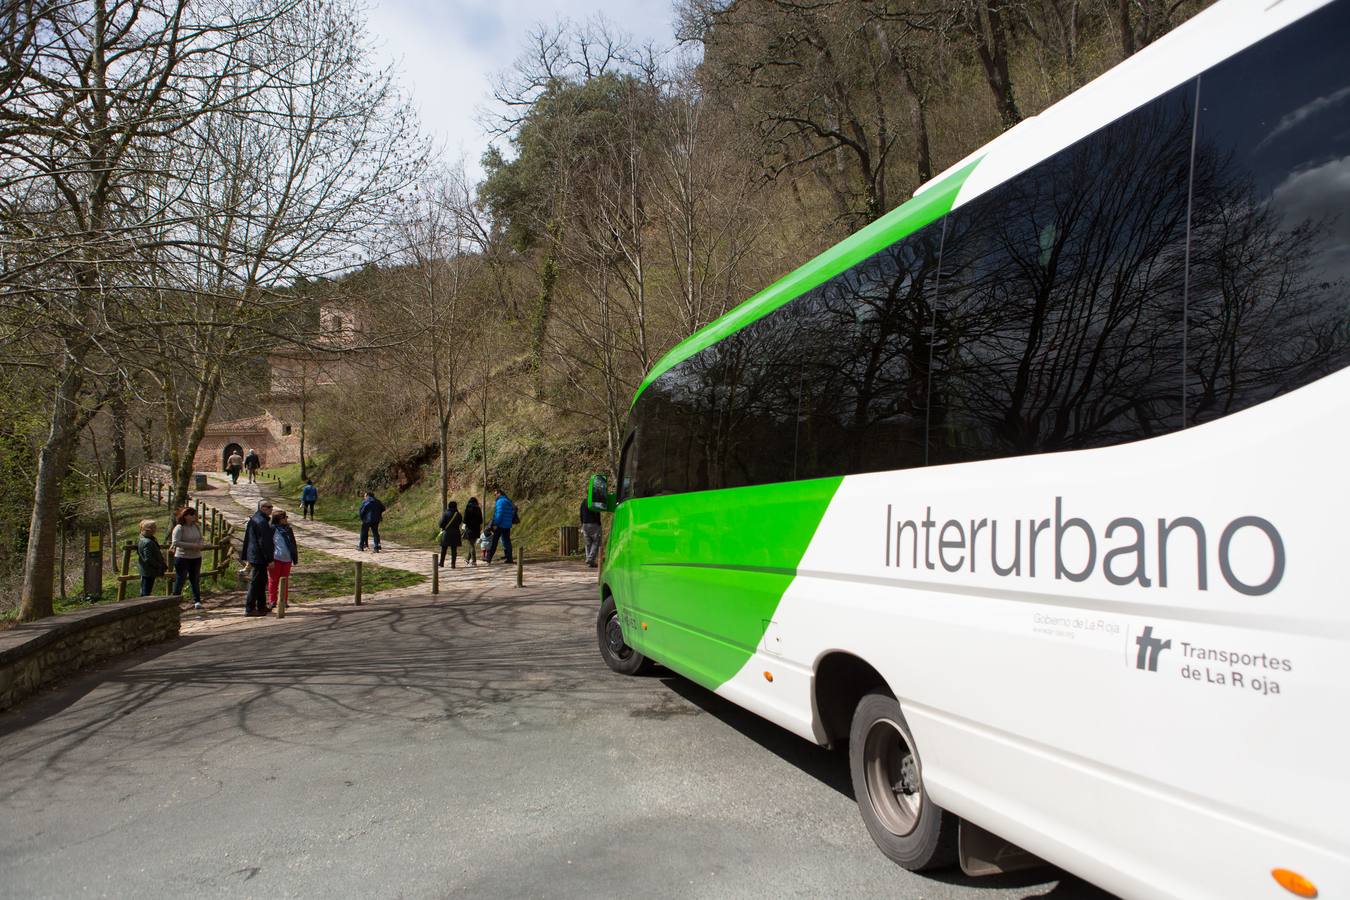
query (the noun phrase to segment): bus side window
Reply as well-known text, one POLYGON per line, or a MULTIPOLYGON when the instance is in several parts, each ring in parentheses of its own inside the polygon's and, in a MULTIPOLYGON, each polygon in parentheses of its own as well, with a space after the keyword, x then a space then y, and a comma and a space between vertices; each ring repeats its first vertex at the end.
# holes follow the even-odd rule
POLYGON ((1186 388, 1188 425, 1210 421, 1283 394, 1350 364, 1350 171, 1350 72, 1346 65, 1346 40, 1350 32, 1350 3, 1332 3, 1201 74, 1195 147, 1194 206, 1191 223, 1186 388))
POLYGON ((1181 428, 1186 222, 1195 85, 1188 81, 947 215, 932 345, 932 383, 928 408, 930 465, 1105 446, 1160 435, 1181 428))

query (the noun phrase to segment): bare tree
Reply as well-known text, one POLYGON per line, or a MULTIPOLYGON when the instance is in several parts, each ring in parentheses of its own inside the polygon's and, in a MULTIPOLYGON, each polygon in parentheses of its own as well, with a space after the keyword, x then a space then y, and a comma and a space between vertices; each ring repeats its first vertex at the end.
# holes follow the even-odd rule
POLYGON ((51 401, 48 433, 39 452, 20 613, 25 621, 50 614, 59 490, 81 430, 122 382, 114 376, 126 355, 117 344, 140 334, 139 309, 134 305, 142 273, 133 262, 171 213, 163 207, 141 207, 132 181, 163 165, 162 148, 214 105, 240 65, 237 49, 275 12, 276 6, 178 0, 75 0, 59 4, 22 6, 3 17, 6 48, 19 48, 19 61, 4 77, 6 130, 0 145, 0 195, 3 199, 4 240, 0 314, 14 323, 7 349, 16 351, 17 363, 47 368, 51 401))

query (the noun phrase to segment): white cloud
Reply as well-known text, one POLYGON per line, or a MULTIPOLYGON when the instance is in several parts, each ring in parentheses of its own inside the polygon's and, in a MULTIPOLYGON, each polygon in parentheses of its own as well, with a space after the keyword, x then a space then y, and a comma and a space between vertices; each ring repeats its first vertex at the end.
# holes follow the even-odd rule
POLYGON ((673 43, 672 0, 595 0, 589 3, 550 3, 543 0, 447 0, 376 0, 370 8, 369 27, 385 59, 398 65, 402 87, 413 98, 425 130, 443 144, 450 160, 463 157, 471 177, 481 177, 479 160, 489 141, 478 121, 478 109, 490 103, 491 76, 507 68, 521 52, 526 35, 535 24, 565 18, 582 21, 599 13, 640 42, 651 41, 663 46, 673 43))
POLYGON ((1343 100, 1350 97, 1350 86, 1346 86, 1328 95, 1320 96, 1285 115, 1257 146, 1258 150, 1269 145, 1282 135, 1293 130, 1308 119, 1343 100))

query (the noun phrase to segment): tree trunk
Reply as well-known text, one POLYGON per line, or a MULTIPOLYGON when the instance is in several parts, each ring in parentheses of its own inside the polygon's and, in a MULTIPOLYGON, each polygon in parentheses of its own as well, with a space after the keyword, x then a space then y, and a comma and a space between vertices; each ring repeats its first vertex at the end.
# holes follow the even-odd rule
POLYGON ((116 387, 110 402, 112 454, 110 474, 114 485, 121 485, 125 481, 128 469, 126 440, 127 436, 127 407, 124 381, 119 375, 116 387))
POLYGON ((1016 102, 1008 66, 1008 41, 1006 29, 1002 17, 1002 0, 980 0, 976 8, 971 26, 976 42, 976 48, 986 74, 986 79, 994 98, 1004 129, 1010 128, 1021 121, 1022 116, 1016 102))
POLYGON ((38 454, 33 506, 25 555, 19 617, 19 621, 33 621, 53 614, 53 580, 62 483, 69 467, 71 448, 80 428, 76 403, 83 380, 79 370, 80 360, 69 363, 55 394, 48 436, 38 454))
POLYGON ((449 416, 441 416, 439 423, 439 437, 440 441, 439 464, 440 509, 444 510, 448 505, 449 493, 449 416))
POLYGON ((550 243, 543 264, 540 277, 540 291, 532 317, 530 337, 531 363, 533 370, 535 400, 543 400, 543 359, 544 345, 558 273, 557 239, 561 232, 561 226, 555 221, 549 224, 550 243))
POLYGON ((301 387, 300 400, 299 464, 300 468, 300 479, 305 481, 309 479, 306 457, 306 434, 308 373, 306 369, 302 375, 304 379, 301 387))
POLYGON ((189 495, 189 488, 194 470, 194 458, 210 419, 221 382, 221 367, 213 363, 199 384, 194 397, 193 417, 183 439, 181 453, 175 447, 176 467, 173 472, 175 491, 174 496, 184 503, 189 495))

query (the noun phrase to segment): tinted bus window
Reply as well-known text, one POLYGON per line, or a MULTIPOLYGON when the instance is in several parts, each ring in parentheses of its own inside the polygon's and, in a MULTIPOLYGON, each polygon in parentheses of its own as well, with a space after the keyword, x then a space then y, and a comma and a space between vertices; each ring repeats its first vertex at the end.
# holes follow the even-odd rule
POLYGON ((1102 446, 1161 434, 1181 427, 1182 332, 1186 221, 1194 85, 1188 83, 1081 141, 949 215, 944 243, 939 308, 935 323, 930 425, 930 463, 941 463, 1102 446))
POLYGON ((929 354, 928 344, 942 224, 938 222, 878 253, 796 300, 803 364, 797 478, 806 478, 899 469, 923 465, 929 354))
POLYGON ((792 480, 794 476, 800 366, 792 303, 780 309, 688 359, 654 382, 642 398, 643 443, 644 495, 725 488, 792 480))
POLYGON ((1345 62, 1350 32, 1350 2, 1327 6, 1215 67, 1200 78, 1191 245, 1187 382, 1188 422, 1205 422, 1271 398, 1350 364, 1350 67, 1345 62))

